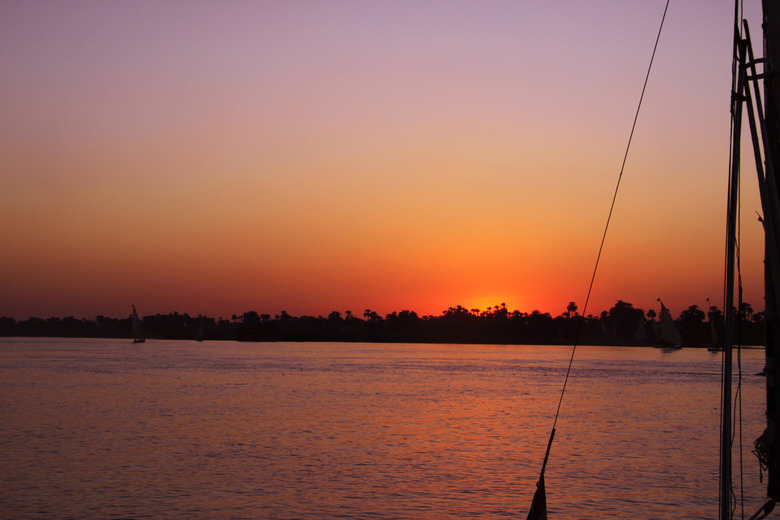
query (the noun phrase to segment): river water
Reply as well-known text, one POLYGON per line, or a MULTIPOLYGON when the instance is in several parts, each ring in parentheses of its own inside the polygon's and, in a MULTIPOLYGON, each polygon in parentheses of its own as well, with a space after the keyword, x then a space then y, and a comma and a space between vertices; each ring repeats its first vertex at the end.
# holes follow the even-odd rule
MULTIPOLYGON (((148 341, 136 346, 124 340, 0 338, 0 519, 399 519, 526 518, 571 353, 571 347, 533 346, 148 341)), ((720 368, 722 356, 697 349, 669 351, 650 348, 578 347, 545 477, 550 518, 708 519, 717 517, 720 368)), ((751 350, 742 353, 742 379, 745 509, 749 516, 763 501, 766 485, 759 483, 759 466, 749 449, 764 427, 764 378, 753 375, 763 368, 763 351, 751 350)))

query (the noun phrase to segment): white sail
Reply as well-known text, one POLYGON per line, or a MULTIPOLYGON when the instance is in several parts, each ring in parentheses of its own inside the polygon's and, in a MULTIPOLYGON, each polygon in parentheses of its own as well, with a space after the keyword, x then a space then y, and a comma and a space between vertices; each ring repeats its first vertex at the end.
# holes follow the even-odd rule
POLYGON ((643 315, 639 320, 637 326, 635 333, 634 339, 637 341, 645 341, 647 338, 646 329, 645 331, 646 321, 643 315))
POLYGON ((660 334, 661 340, 666 343, 676 346, 682 345, 683 341, 682 337, 668 309, 664 305, 662 301, 658 299, 661 305, 660 334))
POLYGON ((133 304, 131 305, 132 309, 132 325, 133 341, 136 343, 145 342, 145 337, 143 331, 142 324, 140 319, 133 304))

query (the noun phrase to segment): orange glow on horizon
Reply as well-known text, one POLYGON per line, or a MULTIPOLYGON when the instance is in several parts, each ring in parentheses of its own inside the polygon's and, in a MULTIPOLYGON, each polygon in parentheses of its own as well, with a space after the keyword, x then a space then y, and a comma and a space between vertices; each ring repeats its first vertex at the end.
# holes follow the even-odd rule
MULTIPOLYGON (((0 33, 0 48, 19 50, 0 57, 6 113, 0 125, 0 273, 0 316, 124 316, 131 301, 144 314, 182 312, 222 317, 248 312, 325 315, 334 310, 361 316, 366 307, 383 314, 403 309, 437 316, 453 305, 483 310, 505 302, 509 311, 563 313, 573 300, 581 313, 598 314, 621 299, 647 311, 661 296, 675 315, 689 305, 720 301, 729 122, 723 91, 730 86, 731 9, 679 6, 663 36, 638 123, 589 307, 583 307, 632 118, 661 11, 651 4, 593 7, 567 1, 565 18, 548 4, 505 3, 486 10, 479 2, 434 3, 430 6, 382 1, 347 7, 307 3, 307 10, 283 3, 198 4, 184 17, 169 6, 92 5, 78 10, 54 3, 32 7, 25 3, 0 7, 9 21, 0 33), (556 80, 564 62, 570 79, 556 80)), ((762 309, 762 240, 752 212, 760 210, 756 188, 746 181, 741 252, 746 301, 762 309)))

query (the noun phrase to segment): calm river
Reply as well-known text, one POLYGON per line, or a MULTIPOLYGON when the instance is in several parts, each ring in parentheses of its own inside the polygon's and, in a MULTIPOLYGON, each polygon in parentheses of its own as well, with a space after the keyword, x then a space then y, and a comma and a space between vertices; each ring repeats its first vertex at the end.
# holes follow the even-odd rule
MULTIPOLYGON (((571 351, 569 347, 530 346, 149 341, 139 346, 120 340, 27 339, 0 338, 0 519, 399 519, 526 518, 571 351)), ((690 348, 671 352, 650 348, 578 347, 546 475, 548 508, 551 519, 666 518, 708 519, 717 517, 720 355, 690 348)), ((753 375, 764 367, 762 350, 743 352, 743 415, 745 510, 752 514, 765 494, 756 459, 750 452, 753 440, 763 431, 763 378, 753 375)))

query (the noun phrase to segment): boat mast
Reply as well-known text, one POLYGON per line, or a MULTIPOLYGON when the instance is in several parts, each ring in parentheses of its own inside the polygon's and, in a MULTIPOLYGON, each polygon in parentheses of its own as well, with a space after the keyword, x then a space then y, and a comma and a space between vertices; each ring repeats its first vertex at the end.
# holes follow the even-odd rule
MULTIPOLYGON (((741 97, 744 87, 744 75, 739 61, 737 73, 736 89, 732 99, 732 113, 733 121, 732 148, 727 215, 727 250, 726 254, 725 321, 721 404, 720 477, 720 520, 727 520, 731 518, 731 434, 731 399, 732 357, 734 334, 734 297, 736 250, 736 232, 739 185, 741 126, 743 103, 741 97)), ((739 55, 744 55, 744 44, 738 37, 739 55)))
POLYGON ((776 0, 763 0, 764 54, 764 96, 765 102, 763 131, 763 143, 765 158, 765 177, 766 193, 762 200, 764 215, 766 237, 765 248, 765 292, 766 346, 765 350, 767 379, 767 428, 765 434, 768 476, 768 496, 775 500, 780 500, 780 449, 776 449, 778 421, 780 417, 780 389, 776 384, 780 379, 780 367, 778 363, 778 346, 777 341, 780 336, 780 307, 778 300, 780 293, 780 271, 778 267, 780 263, 780 240, 778 236, 778 216, 780 216, 780 191, 773 167, 773 158, 780 158, 780 101, 775 93, 780 91, 780 78, 775 71, 780 71, 780 7, 776 0))
POLYGON ((767 415, 767 428, 756 442, 756 453, 768 472, 767 494, 771 500, 763 507, 767 514, 780 497, 780 450, 777 443, 780 399, 780 366, 778 362, 778 340, 780 336, 780 229, 780 190, 773 165, 776 158, 780 158, 780 105, 775 92, 780 92, 780 77, 776 76, 780 68, 780 6, 776 0, 762 0, 764 36, 764 59, 754 59, 747 22, 743 22, 746 36, 740 36, 738 27, 735 39, 738 54, 737 85, 732 97, 733 132, 727 232, 727 269, 726 304, 727 314, 724 356, 723 415, 721 446, 721 519, 729 519, 731 514, 731 494, 730 490, 731 470, 731 353, 734 339, 733 328, 734 263, 736 256, 736 210, 740 155, 739 151, 742 108, 746 104, 763 212, 763 223, 765 234, 765 318, 766 334, 765 357, 767 415), (764 105, 758 82, 764 80, 764 105), (763 74, 757 71, 757 63, 763 64, 763 74))

